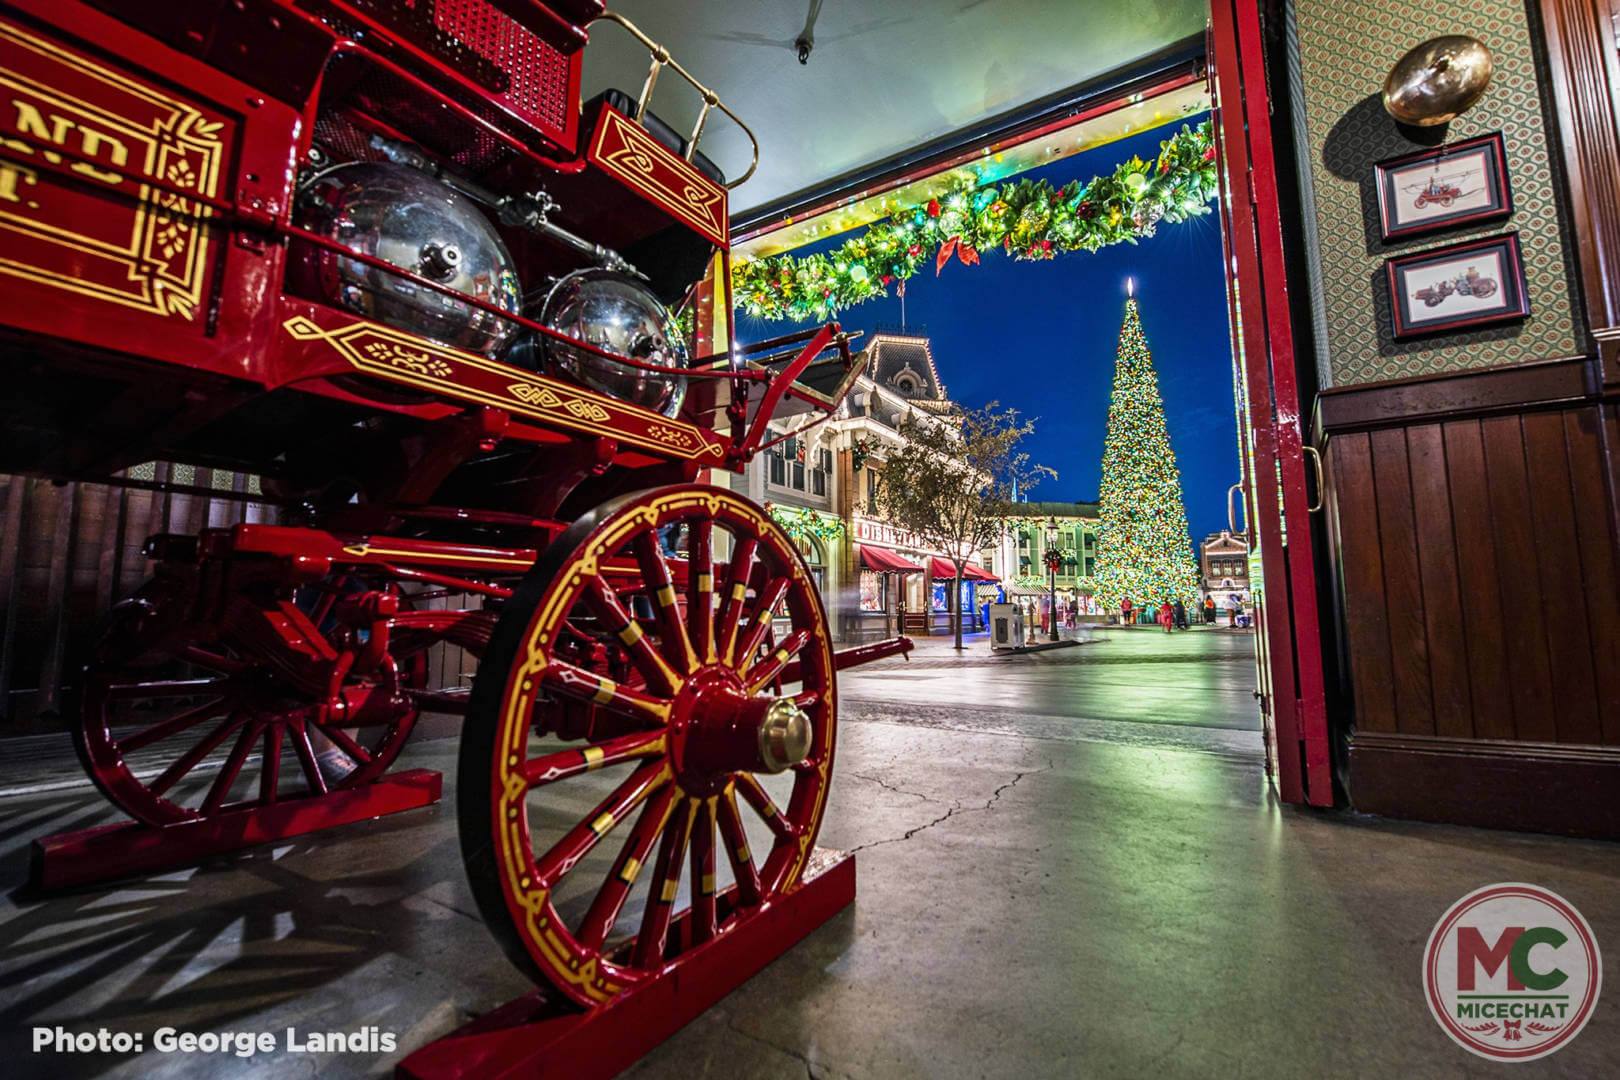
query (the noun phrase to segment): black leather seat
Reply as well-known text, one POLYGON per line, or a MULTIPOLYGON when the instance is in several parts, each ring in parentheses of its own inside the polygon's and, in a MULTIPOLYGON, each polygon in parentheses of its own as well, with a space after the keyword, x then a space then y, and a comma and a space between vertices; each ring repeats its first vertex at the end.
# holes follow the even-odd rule
MULTIPOLYGON (((585 130, 593 129, 602 107, 607 105, 633 119, 636 111, 636 99, 623 91, 610 88, 587 102, 582 109, 582 125, 585 130)), ((649 110, 642 119, 643 126, 660 143, 677 155, 684 157, 689 141, 649 110)), ((701 152, 694 154, 691 162, 699 171, 717 184, 724 186, 725 178, 718 166, 701 152)))

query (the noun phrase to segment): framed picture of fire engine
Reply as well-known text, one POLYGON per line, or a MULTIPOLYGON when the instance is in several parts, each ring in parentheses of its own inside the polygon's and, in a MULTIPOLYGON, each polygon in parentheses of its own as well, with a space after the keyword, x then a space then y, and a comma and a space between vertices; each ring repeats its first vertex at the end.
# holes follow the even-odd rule
POLYGON ((1481 327, 1521 319, 1530 314, 1517 232, 1389 258, 1385 263, 1393 310, 1393 336, 1398 340, 1439 332, 1481 327))
POLYGON ((1499 131, 1375 164, 1381 237, 1386 242, 1469 224, 1474 225, 1507 218, 1513 211, 1503 135, 1499 131))

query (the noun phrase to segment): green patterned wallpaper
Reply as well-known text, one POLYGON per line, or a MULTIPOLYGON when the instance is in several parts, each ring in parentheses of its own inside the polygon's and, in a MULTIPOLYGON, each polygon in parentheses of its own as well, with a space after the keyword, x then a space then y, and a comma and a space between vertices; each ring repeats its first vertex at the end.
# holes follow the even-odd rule
POLYGON ((1309 160, 1307 187, 1314 198, 1320 297, 1315 306, 1324 385, 1345 385, 1576 354, 1582 351, 1574 298, 1578 294, 1559 219, 1558 186, 1546 136, 1527 8, 1510 0, 1482 0, 1466 6, 1421 5, 1410 0, 1295 0, 1292 33, 1297 68, 1304 115, 1304 141, 1309 160), (1496 58, 1496 75, 1481 102, 1450 125, 1447 138, 1457 140, 1500 129, 1504 133, 1516 212, 1508 221, 1385 244, 1379 241, 1374 162, 1423 148, 1406 137, 1382 108, 1380 94, 1384 78, 1399 55, 1425 39, 1445 33, 1467 33, 1485 42, 1496 58), (1395 343, 1383 267, 1387 255, 1425 249, 1517 229, 1524 256, 1531 316, 1524 323, 1395 343))

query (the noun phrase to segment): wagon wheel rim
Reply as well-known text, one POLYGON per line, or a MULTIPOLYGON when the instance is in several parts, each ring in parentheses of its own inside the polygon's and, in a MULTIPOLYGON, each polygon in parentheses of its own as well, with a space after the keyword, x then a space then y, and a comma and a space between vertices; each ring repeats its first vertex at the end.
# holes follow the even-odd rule
POLYGON ((610 1000, 662 969, 676 951, 728 932, 797 887, 819 828, 834 757, 836 707, 834 673, 819 595, 792 541, 760 508, 722 489, 688 486, 625 497, 580 521, 547 551, 503 618, 474 689, 468 728, 488 734, 487 747, 464 739, 460 786, 462 838, 474 891, 496 937, 518 965, 586 1007, 610 1000), (549 844, 531 833, 531 813, 540 799, 562 799, 569 783, 616 764, 629 774, 549 844), (585 610, 612 636, 632 669, 617 682, 560 656, 569 626, 585 610), (544 730, 563 702, 595 705, 617 723, 610 737, 579 741, 560 749, 532 747, 531 725, 544 730), (591 900, 582 915, 558 910, 557 894, 576 872, 591 900), (690 557, 668 554, 658 542, 660 528, 686 526, 690 557), (760 778, 785 761, 792 790, 779 806, 760 778), (619 846, 599 880, 580 865, 599 844, 609 851, 619 846), (671 930, 683 877, 692 900, 678 934, 671 930), (809 725, 808 742, 788 749, 794 739, 792 709, 809 725), (776 642, 771 611, 785 606, 789 625, 776 642), (748 841, 749 822, 770 845, 756 856, 748 841), (645 897, 639 920, 625 910, 634 891, 645 897), (717 558, 720 533, 731 535, 730 557, 717 558), (783 672, 797 663, 795 682, 778 694, 783 672), (729 888, 716 887, 721 871, 733 879, 729 888), (673 579, 685 576, 682 604, 673 579))
MULTIPOLYGON (((142 617, 142 605, 180 603, 176 595, 160 591, 155 599, 143 598, 121 605, 85 672, 77 745, 88 774, 107 798, 137 821, 160 827, 317 796, 370 783, 390 766, 407 739, 418 711, 404 708, 386 720, 349 730, 319 723, 312 704, 291 697, 270 669, 204 629, 188 625, 173 627, 161 642, 146 642, 119 625, 120 617, 142 617), (333 762, 349 770, 341 778, 326 779, 318 757, 326 749, 338 752, 333 762)), ((382 684, 400 685, 400 669, 390 658, 376 676, 382 684)), ((418 667, 414 658, 406 661, 408 673, 418 667)))

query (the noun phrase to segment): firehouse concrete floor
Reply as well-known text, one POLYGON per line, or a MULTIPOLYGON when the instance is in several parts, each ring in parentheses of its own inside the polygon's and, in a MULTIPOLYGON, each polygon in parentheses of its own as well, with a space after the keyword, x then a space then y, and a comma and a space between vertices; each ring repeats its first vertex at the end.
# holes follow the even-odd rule
MULTIPOLYGON (((1419 986, 1420 954, 1435 919, 1461 894, 1491 881, 1531 881, 1558 891, 1582 910, 1611 956, 1620 954, 1620 846, 1393 821, 1280 806, 1268 789, 1252 709, 1252 638, 1242 634, 1116 633, 1079 648, 992 660, 980 637, 964 659, 932 640, 911 664, 893 660, 846 676, 837 773, 820 842, 859 853, 857 902, 632 1068, 634 1078, 1185 1077, 1604 1077, 1620 1063, 1620 1013, 1611 990, 1580 1037, 1547 1059, 1513 1066, 1482 1061, 1452 1044, 1431 1019, 1419 986)), ((449 794, 438 806, 309 836, 197 869, 40 901, 12 893, 0 903, 0 1070, 8 1078, 383 1076, 400 1056, 526 990, 482 927, 463 879, 449 794), (153 1053, 152 1033, 161 1026, 212 1031, 358 1030, 370 1025, 397 1035, 395 1054, 213 1056, 153 1053), (146 1033, 148 1052, 135 1057, 30 1052, 33 1025, 146 1033)), ((90 788, 0 797, 0 887, 22 883, 30 838, 117 819, 90 788)), ((438 739, 408 747, 402 764, 454 771, 456 742, 438 739)), ((0 767, 0 786, 17 787, 16 769, 0 767)))

